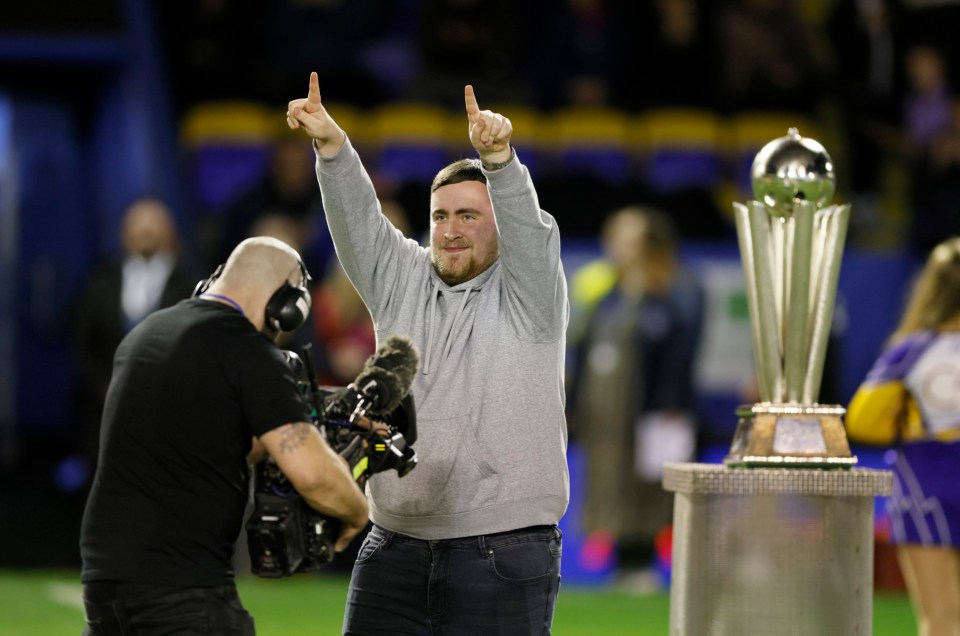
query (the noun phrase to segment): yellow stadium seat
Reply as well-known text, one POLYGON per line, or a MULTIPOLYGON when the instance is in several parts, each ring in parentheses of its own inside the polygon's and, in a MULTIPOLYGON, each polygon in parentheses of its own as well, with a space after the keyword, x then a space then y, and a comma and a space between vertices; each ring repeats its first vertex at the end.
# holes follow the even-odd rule
POLYGON ((214 101, 197 104, 186 113, 181 121, 181 137, 186 146, 195 146, 212 143, 256 144, 269 142, 274 136, 279 125, 284 122, 283 111, 279 110, 275 113, 262 104, 249 101, 214 101))
POLYGON ((664 108, 649 110, 638 118, 642 131, 643 178, 652 189, 658 192, 670 192, 686 188, 713 189, 721 179, 723 165, 720 138, 721 123, 718 113, 697 109, 664 108))
POLYGON ((395 179, 425 182, 429 182, 440 168, 449 161, 448 141, 450 113, 443 108, 427 104, 411 102, 400 102, 381 105, 369 112, 367 120, 377 158, 376 165, 379 170, 395 179))
POLYGON ((585 173, 607 181, 622 182, 629 178, 630 168, 630 159, 628 147, 629 117, 625 112, 615 108, 574 106, 560 109, 553 116, 550 123, 554 142, 550 149, 557 158, 562 172, 569 174, 585 173))
POLYGON ((188 175, 199 214, 216 215, 241 192, 262 176, 269 166, 272 146, 281 126, 286 127, 283 108, 272 109, 258 102, 237 100, 204 102, 194 106, 181 119, 180 130, 188 175))

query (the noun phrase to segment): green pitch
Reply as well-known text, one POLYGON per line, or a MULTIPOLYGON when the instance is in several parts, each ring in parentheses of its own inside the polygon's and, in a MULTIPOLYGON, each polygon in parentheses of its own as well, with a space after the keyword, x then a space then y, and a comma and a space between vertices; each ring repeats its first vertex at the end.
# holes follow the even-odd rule
MULTIPOLYGON (((259 636, 322 636, 339 634, 347 582, 344 576, 304 575, 281 580, 262 580, 247 575, 237 580, 242 601, 255 619, 259 636)), ((79 573, 70 571, 0 570, 0 633, 4 636, 44 636, 79 635, 83 627, 83 620, 79 573)), ((557 636, 659 636, 669 633, 669 596, 663 593, 638 596, 610 589, 578 588, 566 586, 561 589, 555 616, 553 634, 557 636)), ((874 606, 874 636, 907 636, 917 632, 906 596, 877 594, 874 606)))

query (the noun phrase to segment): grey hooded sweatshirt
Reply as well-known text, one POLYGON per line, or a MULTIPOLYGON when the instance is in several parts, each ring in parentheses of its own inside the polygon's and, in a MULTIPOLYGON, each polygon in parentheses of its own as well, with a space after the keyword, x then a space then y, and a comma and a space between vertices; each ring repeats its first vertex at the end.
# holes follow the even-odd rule
POLYGON ((429 249, 402 235, 381 213, 372 184, 349 140, 334 158, 317 158, 317 170, 325 211, 338 258, 371 313, 379 343, 395 333, 411 338, 420 351, 420 367, 412 387, 417 410, 419 466, 401 479, 394 470, 377 474, 368 483, 372 521, 383 528, 426 540, 478 535, 558 523, 569 501, 564 383, 565 334, 569 311, 566 282, 560 258, 560 237, 554 218, 541 209, 527 169, 515 158, 506 168, 486 174, 498 230, 500 256, 484 273, 453 287, 441 281, 433 266, 429 249))

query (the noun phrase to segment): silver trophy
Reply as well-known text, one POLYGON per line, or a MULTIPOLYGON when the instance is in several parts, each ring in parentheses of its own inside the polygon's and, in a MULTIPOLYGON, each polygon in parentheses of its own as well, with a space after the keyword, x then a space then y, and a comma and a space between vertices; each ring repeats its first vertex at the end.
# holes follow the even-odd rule
POLYGON ((769 142, 756 156, 750 173, 755 201, 733 204, 748 300, 760 401, 737 409, 739 419, 729 455, 723 461, 730 466, 848 467, 855 464, 842 423, 843 406, 817 404, 834 306, 842 254, 851 205, 829 205, 835 190, 835 177, 830 156, 819 142, 802 136, 792 127, 786 136, 769 142))

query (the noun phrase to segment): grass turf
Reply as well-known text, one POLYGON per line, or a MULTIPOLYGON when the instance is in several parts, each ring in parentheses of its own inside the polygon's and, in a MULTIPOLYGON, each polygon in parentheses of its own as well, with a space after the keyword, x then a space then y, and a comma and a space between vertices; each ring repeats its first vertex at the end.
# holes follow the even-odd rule
MULTIPOLYGON (((346 576, 321 575, 298 576, 281 580, 264 580, 249 576, 238 577, 239 593, 246 607, 256 619, 258 636, 322 636, 339 634, 347 582, 346 576)), ((19 570, 0 570, 0 634, 7 636, 56 636, 81 634, 83 623, 78 572, 72 571, 19 570)), ((565 586, 561 590, 553 625, 554 636, 657 636, 667 634, 669 623, 669 596, 664 593, 639 596, 608 588, 580 588, 565 586)), ((874 596, 874 636, 907 636, 917 632, 907 597, 902 595, 881 593, 874 596)))

